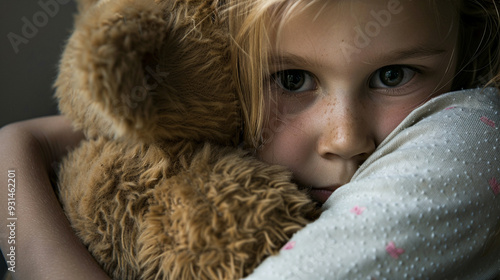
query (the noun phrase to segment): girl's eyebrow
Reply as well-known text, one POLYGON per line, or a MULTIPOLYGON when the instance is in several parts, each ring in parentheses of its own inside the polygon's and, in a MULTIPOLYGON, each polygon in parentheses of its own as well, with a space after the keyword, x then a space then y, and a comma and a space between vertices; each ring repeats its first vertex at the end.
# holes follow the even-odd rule
POLYGON ((309 59, 290 53, 282 53, 279 55, 272 55, 268 57, 268 63, 271 69, 272 68, 279 68, 298 67, 311 66, 315 64, 309 59))
MULTIPOLYGON (((425 58, 440 55, 446 53, 448 50, 430 47, 417 46, 413 47, 386 51, 384 54, 378 54, 375 58, 364 60, 366 61, 371 61, 375 64, 401 60, 417 58, 425 58)), ((272 53, 268 58, 268 64, 271 69, 278 68, 290 68, 296 67, 298 68, 310 66, 321 66, 321 63, 295 54, 286 52, 278 55, 272 53)), ((353 55, 357 55, 354 52, 353 55)))
POLYGON ((387 52, 374 59, 376 61, 382 63, 386 61, 397 61, 406 59, 421 58, 425 58, 439 55, 444 54, 448 50, 429 47, 415 46, 417 47, 412 47, 405 49, 400 49, 392 50, 387 52))

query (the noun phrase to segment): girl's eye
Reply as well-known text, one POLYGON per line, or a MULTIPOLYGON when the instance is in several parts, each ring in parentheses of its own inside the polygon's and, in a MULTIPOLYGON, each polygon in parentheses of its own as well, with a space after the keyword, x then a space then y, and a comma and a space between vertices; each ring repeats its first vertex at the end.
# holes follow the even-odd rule
POLYGON ((390 88, 402 86, 409 82, 416 74, 416 70, 406 66, 396 65, 392 65, 383 67, 376 71, 370 79, 369 86, 372 88, 390 88))
POLYGON ((316 89, 316 84, 312 74, 304 70, 283 70, 285 71, 280 71, 272 75, 272 79, 276 82, 277 85, 286 91, 295 93, 309 91, 316 89))

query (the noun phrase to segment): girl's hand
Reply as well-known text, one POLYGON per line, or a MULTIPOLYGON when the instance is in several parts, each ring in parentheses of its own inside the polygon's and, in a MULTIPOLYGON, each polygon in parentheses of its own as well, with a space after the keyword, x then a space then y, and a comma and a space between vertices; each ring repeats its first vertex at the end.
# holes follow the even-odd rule
POLYGON ((15 279, 109 279, 73 232, 53 190, 50 180, 53 164, 58 161, 66 154, 68 150, 76 146, 83 138, 83 133, 73 131, 70 122, 61 116, 56 116, 25 121, 8 125, 0 129, 0 187, 0 246, 8 265, 9 270, 14 271, 13 275, 15 279))

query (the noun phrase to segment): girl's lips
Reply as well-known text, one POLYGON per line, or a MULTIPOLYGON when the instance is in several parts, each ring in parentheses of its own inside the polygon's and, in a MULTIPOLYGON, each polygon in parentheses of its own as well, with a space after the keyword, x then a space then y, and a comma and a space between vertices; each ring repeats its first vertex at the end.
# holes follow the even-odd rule
POLYGON ((329 186, 331 187, 318 188, 314 188, 314 187, 310 189, 309 194, 313 200, 320 202, 322 204, 326 202, 326 201, 336 189, 340 187, 341 186, 329 186))

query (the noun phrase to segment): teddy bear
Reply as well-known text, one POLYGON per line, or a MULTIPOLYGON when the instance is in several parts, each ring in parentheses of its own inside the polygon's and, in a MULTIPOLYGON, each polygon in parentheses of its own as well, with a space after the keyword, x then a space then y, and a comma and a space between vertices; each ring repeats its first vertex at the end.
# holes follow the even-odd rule
POLYGON ((247 275, 267 257, 278 253, 294 233, 319 216, 318 206, 293 183, 291 173, 283 167, 265 164, 241 147, 242 112, 231 62, 231 38, 229 34, 227 13, 223 13, 224 3, 217 0, 79 0, 74 29, 63 52, 55 85, 60 111, 71 120, 75 128, 84 131, 86 138, 63 159, 58 170, 58 193, 61 204, 75 232, 104 270, 114 279, 238 279, 247 275))

